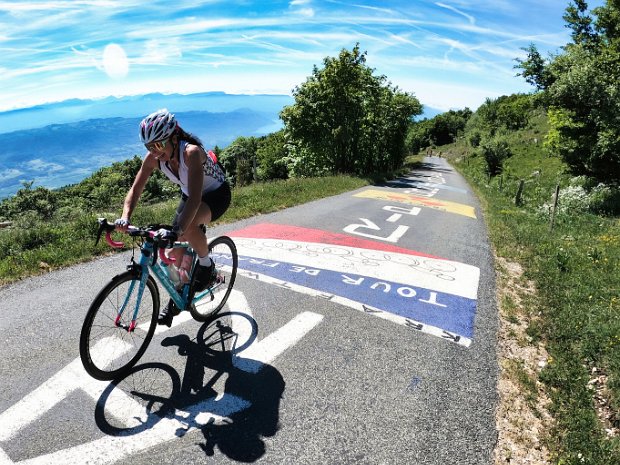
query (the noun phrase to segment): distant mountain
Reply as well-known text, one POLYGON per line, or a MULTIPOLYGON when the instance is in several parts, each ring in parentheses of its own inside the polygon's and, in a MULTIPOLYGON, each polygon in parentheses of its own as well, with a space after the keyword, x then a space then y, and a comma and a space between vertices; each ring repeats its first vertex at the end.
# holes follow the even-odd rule
POLYGON ((423 108, 423 113, 415 118, 415 121, 421 121, 425 119, 431 119, 436 116, 446 111, 424 105, 423 108))
MULTIPOLYGON (((139 138, 137 129, 142 116, 130 118, 99 118, 63 124, 54 124, 43 127, 0 134, 2 153, 0 160, 0 199, 12 195, 22 187, 22 181, 34 181, 34 187, 41 186, 55 188, 78 182, 102 167, 146 152, 139 138)), ((185 130, 198 136, 208 149, 216 146, 224 147, 240 136, 260 136, 276 131, 282 127, 277 118, 277 111, 267 112, 258 112, 248 109, 238 109, 223 113, 215 113, 203 111, 176 112, 176 116, 185 130)))
POLYGON ((193 94, 161 94, 157 93, 117 98, 111 97, 95 100, 84 100, 74 99, 22 109, 0 112, 0 133, 44 127, 53 124, 72 123, 91 119, 120 117, 125 118, 142 117, 160 108, 168 108, 172 113, 198 111, 217 113, 223 113, 243 109, 269 114, 272 118, 277 120, 279 111, 285 106, 293 103, 292 97, 287 95, 246 95, 228 94, 221 92, 209 92, 193 94))
MULTIPOLYGON (((0 112, 0 145, 2 152, 0 159, 0 199, 12 195, 23 186, 22 182, 34 181, 33 186, 55 188, 78 182, 100 168, 145 152, 138 138, 137 127, 142 117, 158 109, 165 108, 176 114, 183 128, 201 138, 207 148, 217 145, 223 149, 239 136, 261 136, 278 130, 283 126, 278 116, 283 107, 295 103, 289 95, 234 95, 221 92, 210 92, 186 95, 157 93, 120 98, 112 97, 96 100, 70 100, 22 109, 0 112)), ((425 106, 420 119, 433 117, 443 111, 425 106)))

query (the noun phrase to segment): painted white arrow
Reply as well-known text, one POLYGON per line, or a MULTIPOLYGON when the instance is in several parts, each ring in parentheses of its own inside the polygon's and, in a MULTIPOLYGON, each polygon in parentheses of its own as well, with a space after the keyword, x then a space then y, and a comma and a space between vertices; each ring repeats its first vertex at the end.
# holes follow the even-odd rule
MULTIPOLYGON (((201 401, 182 410, 178 409, 138 434, 123 436, 106 436, 97 440, 15 463, 0 447, 0 465, 36 465, 66 463, 77 464, 107 464, 115 462, 130 454, 145 450, 166 441, 170 441, 209 424, 222 424, 231 423, 229 417, 249 407, 250 403, 244 399, 224 392, 213 398, 201 401)), ((7 441, 16 437, 21 430, 34 422, 74 391, 80 389, 97 401, 110 383, 93 380, 84 370, 78 357, 51 378, 0 415, 0 441, 7 441)), ((241 352, 235 354, 234 365, 239 369, 256 374, 264 365, 273 361, 287 349, 293 346, 322 321, 323 315, 305 311, 261 341, 256 340, 241 352)), ((243 313, 252 319, 252 312, 244 295, 238 291, 233 291, 227 304, 232 313, 231 325, 239 340, 244 341, 251 337, 251 328, 248 334, 247 318, 238 314, 243 313)), ((132 412, 132 427, 148 420, 148 413, 143 406, 116 388, 112 411, 107 409, 105 413, 119 419, 127 417, 127 412, 132 412)))

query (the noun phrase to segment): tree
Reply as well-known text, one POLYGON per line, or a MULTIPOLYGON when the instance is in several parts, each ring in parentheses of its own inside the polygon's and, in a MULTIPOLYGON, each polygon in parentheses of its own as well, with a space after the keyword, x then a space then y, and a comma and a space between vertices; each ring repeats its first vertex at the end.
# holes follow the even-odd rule
POLYGON ((574 4, 569 4, 563 17, 566 22, 566 27, 572 30, 571 36, 573 40, 573 43, 588 46, 597 46, 600 37, 594 32, 592 25, 593 19, 587 12, 588 6, 585 0, 574 0, 574 4))
POLYGON ((481 144, 481 150, 486 163, 486 172, 492 177, 502 174, 504 161, 508 158, 512 156, 509 143, 499 135, 494 138, 487 140, 481 144))
POLYGON ((289 175, 287 164, 287 159, 288 151, 286 147, 285 132, 281 130, 263 137, 259 139, 256 155, 258 162, 258 167, 257 172, 259 180, 283 179, 287 179, 289 175))
POLYGON ((459 135, 464 133, 467 122, 473 113, 468 107, 462 110, 449 110, 448 112, 442 113, 430 119, 425 119, 421 121, 411 123, 407 134, 406 145, 410 153, 417 153, 425 148, 435 145, 443 145, 451 143, 455 141, 459 135))
MULTIPOLYGON (((595 20, 588 12, 587 3, 583 0, 575 0, 566 10, 564 18, 572 32, 572 42, 563 47, 563 52, 549 60, 536 74, 536 79, 546 75, 548 85, 542 87, 549 110, 550 131, 545 145, 552 153, 558 155, 566 162, 573 174, 582 174, 603 182, 620 182, 620 127, 617 116, 620 112, 620 13, 620 3, 616 0, 607 0, 606 5, 592 10, 595 20)), ((524 75, 531 63, 524 62, 524 75)))
POLYGON ((254 137, 239 137, 223 150, 218 158, 218 160, 226 172, 229 179, 233 185, 240 186, 248 185, 255 179, 254 172, 258 140, 254 137))
POLYGON ((10 219, 14 219, 26 212, 33 212, 40 218, 44 220, 49 220, 53 215, 58 204, 58 194, 54 191, 41 186, 32 189, 32 182, 24 183, 24 188, 18 190, 16 194, 0 203, 0 217, 5 217, 10 219))
POLYGON ((523 76, 527 83, 534 86, 539 90, 545 90, 553 83, 553 77, 547 69, 548 63, 540 54, 537 48, 534 44, 530 44, 527 48, 521 48, 526 52, 528 56, 526 60, 517 59, 518 64, 514 67, 522 69, 522 73, 517 73, 517 76, 523 76))
POLYGON ((529 116, 529 111, 532 107, 531 96, 522 94, 514 94, 509 96, 502 96, 495 99, 488 98, 467 121, 465 132, 471 145, 475 147, 484 142, 484 140, 491 139, 498 134, 507 130, 514 130, 522 128, 527 124, 529 116))
POLYGON ((315 66, 312 75, 301 85, 294 89, 295 104, 284 108, 280 115, 285 125, 285 134, 291 146, 291 157, 297 161, 302 159, 318 173, 328 170, 334 173, 349 173, 364 174, 391 169, 404 159, 405 137, 410 118, 422 112, 422 106, 416 98, 391 86, 385 76, 375 76, 372 69, 366 66, 366 53, 361 53, 358 43, 351 51, 343 49, 337 58, 328 57, 324 59, 322 70, 315 66))

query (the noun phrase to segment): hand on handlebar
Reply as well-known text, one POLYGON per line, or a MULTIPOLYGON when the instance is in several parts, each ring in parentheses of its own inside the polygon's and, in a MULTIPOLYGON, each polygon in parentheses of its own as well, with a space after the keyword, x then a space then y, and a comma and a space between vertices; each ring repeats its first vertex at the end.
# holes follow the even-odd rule
POLYGON ((178 237, 177 232, 173 231, 163 228, 162 228, 157 231, 153 237, 156 240, 164 247, 172 247, 173 243, 177 241, 178 237))
POLYGON ((116 230, 120 231, 121 232, 126 233, 130 224, 129 220, 125 218, 117 218, 114 223, 116 230))

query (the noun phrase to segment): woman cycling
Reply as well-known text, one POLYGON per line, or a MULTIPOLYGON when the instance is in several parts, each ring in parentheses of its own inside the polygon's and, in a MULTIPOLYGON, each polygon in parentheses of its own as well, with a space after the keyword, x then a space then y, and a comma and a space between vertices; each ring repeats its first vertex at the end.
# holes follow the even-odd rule
MULTIPOLYGON (((158 231, 157 236, 172 243, 177 240, 188 241, 199 257, 199 263, 195 271, 195 291, 201 291, 210 286, 214 277, 214 265, 208 255, 208 243, 203 227, 216 220, 228 209, 231 201, 231 190, 221 166, 205 151, 200 140, 180 127, 173 114, 163 108, 147 116, 140 122, 140 137, 148 151, 129 191, 125 199, 122 216, 115 222, 117 229, 125 232, 130 222, 131 216, 149 178, 155 169, 159 169, 173 182, 181 187, 182 197, 176 212, 171 230, 162 229, 158 231)), ((171 326, 172 318, 180 311, 171 299, 159 314, 158 323, 171 326)), ((183 249, 173 249, 171 256, 178 263, 182 261, 183 249)))

